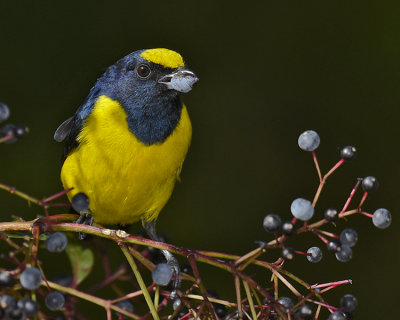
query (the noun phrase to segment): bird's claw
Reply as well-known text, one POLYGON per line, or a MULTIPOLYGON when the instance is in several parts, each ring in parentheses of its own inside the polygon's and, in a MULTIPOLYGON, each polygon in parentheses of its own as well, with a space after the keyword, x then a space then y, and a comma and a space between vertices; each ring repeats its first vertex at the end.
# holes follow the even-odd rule
MULTIPOLYGON (((80 224, 92 226, 94 221, 94 219, 90 213, 91 212, 82 212, 79 217, 75 222, 75 223, 80 224)), ((82 232, 79 232, 78 235, 79 240, 83 240, 86 238, 87 234, 82 232)))

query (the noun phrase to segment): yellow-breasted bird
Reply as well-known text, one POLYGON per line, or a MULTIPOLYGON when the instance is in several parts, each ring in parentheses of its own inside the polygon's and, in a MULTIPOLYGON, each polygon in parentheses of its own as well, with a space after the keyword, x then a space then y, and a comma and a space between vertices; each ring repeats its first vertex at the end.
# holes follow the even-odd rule
MULTIPOLYGON (((186 106, 180 101, 180 94, 189 91, 198 80, 197 76, 185 66, 181 55, 168 49, 148 49, 133 52, 116 62, 98 79, 84 102, 72 117, 63 122, 55 132, 54 139, 59 142, 65 141, 64 154, 64 161, 61 172, 61 179, 65 189, 74 188, 67 194, 70 200, 78 193, 84 193, 90 198, 89 212, 81 212, 80 222, 91 224, 93 220, 101 224, 129 224, 141 220, 151 238, 158 240, 155 228, 155 222, 160 212, 170 197, 181 170, 191 139, 192 129, 186 106)), ((164 251, 167 261, 174 269, 175 274, 179 274, 179 266, 170 252, 164 251)), ((177 281, 174 286, 180 286, 177 281)))

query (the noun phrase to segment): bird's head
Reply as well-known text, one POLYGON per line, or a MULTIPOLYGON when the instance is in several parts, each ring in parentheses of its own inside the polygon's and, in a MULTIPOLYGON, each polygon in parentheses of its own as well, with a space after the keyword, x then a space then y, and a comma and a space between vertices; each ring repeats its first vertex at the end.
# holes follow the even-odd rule
POLYGON ((183 59, 180 54, 168 49, 148 49, 136 51, 124 57, 111 66, 99 80, 99 84, 110 96, 115 98, 123 104, 128 103, 134 99, 143 99, 144 104, 148 103, 153 104, 154 100, 177 97, 181 93, 189 92, 198 80, 197 76, 185 66, 183 59))

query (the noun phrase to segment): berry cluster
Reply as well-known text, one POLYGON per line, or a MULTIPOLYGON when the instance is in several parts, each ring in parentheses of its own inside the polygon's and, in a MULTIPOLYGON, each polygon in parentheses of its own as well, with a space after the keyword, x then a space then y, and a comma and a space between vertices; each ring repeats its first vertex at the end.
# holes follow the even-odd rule
MULTIPOLYGON (((10 294, 5 293, 0 296, 0 319, 17 320, 31 319, 32 317, 36 316, 39 310, 39 305, 36 301, 26 297, 29 296, 29 292, 36 292, 43 284, 44 278, 39 268, 30 266, 26 266, 21 272, 4 270, 0 272, 0 289, 5 288, 1 291, 7 292, 19 283, 20 287, 27 290, 25 294, 21 294, 21 292, 11 291, 10 294)), ((45 242, 45 246, 49 252, 62 252, 66 247, 68 243, 66 235, 61 232, 56 232, 47 236, 45 242)), ((47 293, 39 292, 45 296, 44 303, 48 309, 53 311, 63 308, 65 302, 65 298, 63 294, 57 291, 51 291, 47 293)))
MULTIPOLYGON (((345 228, 338 234, 332 233, 322 229, 322 225, 333 224, 339 219, 349 215, 359 213, 372 219, 372 223, 378 228, 383 229, 387 228, 391 224, 392 218, 391 213, 386 209, 382 208, 378 209, 372 214, 363 211, 361 207, 368 195, 378 189, 379 184, 377 178, 370 176, 358 180, 355 186, 341 211, 331 208, 326 209, 320 216, 321 220, 312 224, 308 223, 312 218, 319 214, 315 207, 322 188, 326 180, 343 162, 352 160, 357 156, 356 148, 352 146, 347 146, 341 149, 340 153, 341 159, 323 178, 320 172, 319 165, 315 153, 320 143, 320 136, 313 130, 304 131, 299 137, 298 144, 301 149, 312 152, 320 180, 320 185, 313 202, 306 199, 300 198, 295 199, 290 206, 290 210, 293 217, 290 221, 283 222, 280 216, 276 214, 269 214, 264 218, 263 226, 266 231, 274 234, 275 239, 274 243, 281 247, 281 255, 284 261, 293 260, 296 255, 305 255, 310 263, 316 263, 322 260, 323 254, 321 248, 314 246, 309 248, 306 252, 298 251, 285 245, 286 241, 289 236, 306 232, 312 232, 326 245, 327 250, 334 253, 338 261, 343 262, 347 262, 353 257, 353 248, 358 240, 358 233, 352 228, 345 228), (360 184, 364 192, 360 203, 354 210, 348 210, 349 205, 360 184), (299 221, 304 222, 296 228, 299 221)), ((327 307, 331 312, 329 319, 348 319, 358 303, 354 296, 347 294, 341 299, 341 309, 331 308, 327 307)), ((308 319, 314 315, 305 304, 300 308, 304 308, 303 313, 299 308, 292 310, 294 304, 287 296, 277 301, 286 307, 286 313, 295 315, 302 314, 301 319, 308 319), (310 313, 309 317, 305 313, 310 313)), ((263 244, 264 248, 268 245, 263 244)))
MULTIPOLYGON (((15 142, 22 137, 26 135, 29 131, 28 127, 24 125, 20 124, 14 125, 16 124, 6 124, 6 125, 0 128, 0 144, 1 142, 8 143, 13 143, 15 142)), ((10 115, 10 111, 7 105, 1 102, 0 103, 0 123, 8 119, 10 115)))
POLYGON ((13 296, 8 294, 4 294, 0 296, 0 319, 19 320, 30 318, 32 318, 37 315, 38 311, 38 306, 37 302, 31 299, 27 298, 22 298, 16 301, 13 296))
MULTIPOLYGON (((311 284, 283 268, 302 255, 311 263, 319 263, 323 258, 326 250, 335 256, 338 261, 347 262, 352 258, 354 247, 358 240, 358 232, 349 226, 337 232, 331 232, 325 227, 335 227, 338 220, 357 214, 368 217, 377 228, 386 229, 392 222, 391 213, 383 207, 370 214, 361 208, 368 196, 378 189, 379 183, 373 176, 358 179, 342 209, 332 208, 318 208, 317 202, 328 177, 343 164, 354 159, 358 153, 352 145, 340 149, 340 159, 325 175, 321 174, 315 151, 321 142, 317 132, 310 130, 300 135, 298 142, 301 149, 311 152, 320 182, 313 200, 301 198, 294 199, 290 206, 291 217, 287 220, 272 212, 263 219, 263 228, 274 237, 272 241, 259 243, 257 248, 241 256, 211 251, 202 251, 168 245, 165 237, 159 236, 159 242, 146 239, 141 235, 133 236, 122 230, 111 230, 97 225, 65 223, 75 221, 77 215, 63 214, 49 215, 49 209, 63 207, 66 203, 50 203, 55 199, 66 194, 67 190, 41 200, 1 183, 0 188, 6 190, 42 207, 46 215, 28 223, 22 219, 11 222, 0 222, 0 240, 11 246, 11 252, 0 257, 16 267, 0 268, 0 319, 32 320, 33 318, 48 319, 48 313, 61 312, 68 318, 82 318, 76 302, 81 299, 104 307, 108 320, 115 316, 118 320, 145 318, 179 320, 199 318, 216 320, 243 319, 285 319, 309 320, 313 319, 350 320, 357 305, 357 300, 352 294, 345 294, 336 307, 326 301, 325 292, 352 282, 348 280, 311 284), (205 287, 197 265, 200 261, 233 274, 236 298, 232 301, 221 299, 216 292, 205 287), (72 273, 58 276, 50 282, 46 277, 46 264, 38 258, 38 251, 42 248, 53 254, 66 253, 71 262, 72 273), (175 296, 171 294, 171 285, 176 279, 176 275, 161 253, 163 249, 185 257, 189 264, 181 266, 180 278, 182 285, 175 296), (104 268, 105 278, 83 292, 79 287, 80 283, 88 276, 94 266, 93 252, 97 252, 96 266, 104 268), (118 245, 127 259, 114 270, 109 260, 108 253, 100 241, 112 241, 118 245), (314 245, 302 250, 288 245, 294 237, 306 232, 312 233, 325 247, 314 245), (66 235, 64 231, 95 235, 98 242, 84 248, 81 241, 66 235), (257 282, 253 279, 254 270, 247 274, 246 268, 251 265, 260 268, 271 277, 271 283, 257 282), (96 291, 110 286, 119 295, 114 299, 107 300, 95 295, 96 291), (280 250, 279 258, 273 262, 262 259, 264 253, 275 248, 280 250), (150 311, 142 316, 134 313, 134 305, 136 301, 141 304, 145 301, 150 311), (359 204, 350 209, 359 189, 363 192, 359 204), (146 284, 141 273, 151 271, 152 283, 146 284), (131 291, 127 293, 118 285, 118 281, 131 284, 131 291), (294 294, 281 296, 280 286, 284 286, 294 294), (25 230, 23 239, 18 233, 25 230)), ((78 193, 72 199, 72 208, 80 214, 80 220, 89 214, 89 199, 85 193, 78 193)), ((7 108, 0 104, 0 119, 6 118, 7 108)), ((16 133, 10 133, 0 141, 15 138, 16 133)))

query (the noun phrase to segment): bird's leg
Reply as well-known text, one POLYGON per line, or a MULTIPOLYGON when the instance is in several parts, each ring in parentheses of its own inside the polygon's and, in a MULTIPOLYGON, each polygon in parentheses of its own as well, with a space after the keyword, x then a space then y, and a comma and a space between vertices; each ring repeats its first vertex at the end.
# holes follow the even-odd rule
MULTIPOLYGON (((80 224, 92 226, 94 219, 90 213, 90 210, 86 210, 88 211, 84 211, 80 212, 80 216, 79 217, 75 222, 75 223, 80 224)), ((79 232, 78 234, 78 238, 81 240, 83 240, 86 238, 87 234, 82 232, 79 232)))
MULTIPOLYGON (((175 278, 173 281, 171 294, 170 295, 170 299, 173 300, 177 298, 177 291, 180 287, 181 283, 180 276, 180 268, 177 260, 172 253, 166 250, 161 250, 161 251, 164 256, 166 260, 168 265, 172 268, 175 278)), ((143 221, 144 228, 151 239, 156 241, 160 241, 160 237, 157 235, 156 230, 156 220, 153 220, 149 222, 143 221)))

